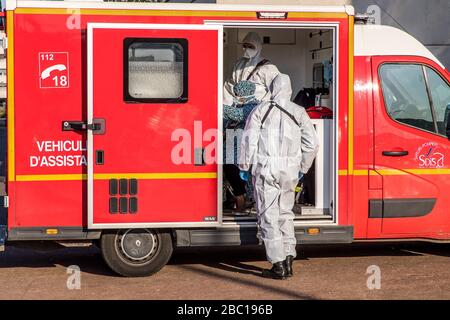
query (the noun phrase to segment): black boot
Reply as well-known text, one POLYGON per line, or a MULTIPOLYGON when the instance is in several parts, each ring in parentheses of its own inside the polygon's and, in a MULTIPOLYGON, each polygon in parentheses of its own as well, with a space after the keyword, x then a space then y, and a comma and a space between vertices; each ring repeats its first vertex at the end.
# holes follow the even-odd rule
POLYGON ((294 257, 292 255, 288 255, 290 256, 287 256, 285 262, 284 260, 287 276, 288 277, 292 277, 293 275, 293 268, 292 268, 294 257))
POLYGON ((278 262, 274 263, 271 269, 264 269, 262 272, 262 276, 265 278, 269 278, 274 279, 283 280, 287 278, 287 274, 284 261, 280 261, 282 262, 278 262))

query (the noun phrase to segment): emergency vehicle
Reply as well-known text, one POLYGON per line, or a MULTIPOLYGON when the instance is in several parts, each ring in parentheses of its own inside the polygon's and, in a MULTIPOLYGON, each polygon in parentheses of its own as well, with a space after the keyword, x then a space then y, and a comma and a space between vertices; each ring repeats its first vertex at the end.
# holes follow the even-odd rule
POLYGON ((405 240, 450 241, 450 120, 450 74, 428 49, 405 32, 391 27, 370 24, 350 6, 261 6, 200 4, 196 5, 144 3, 6 0, 7 110, 7 167, 1 244, 21 241, 94 242, 99 245, 106 263, 117 273, 127 276, 149 275, 161 269, 169 261, 173 247, 259 244, 256 215, 240 216, 228 215, 222 208, 224 184, 222 174, 222 87, 235 62, 242 54, 242 39, 248 31, 258 31, 264 42, 263 55, 291 78, 295 94, 306 88, 327 88, 316 104, 332 109, 333 116, 313 121, 320 139, 320 150, 314 164, 313 206, 299 208, 295 220, 297 243, 323 244, 381 240, 405 240))

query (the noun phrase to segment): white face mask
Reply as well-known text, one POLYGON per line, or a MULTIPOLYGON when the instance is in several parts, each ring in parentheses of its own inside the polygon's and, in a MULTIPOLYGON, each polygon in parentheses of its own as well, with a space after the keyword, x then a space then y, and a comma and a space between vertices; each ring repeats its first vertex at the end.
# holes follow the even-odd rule
POLYGON ((250 59, 254 58, 257 54, 258 53, 256 49, 244 48, 244 52, 243 56, 248 59, 250 59))
POLYGON ((234 97, 234 103, 238 105, 241 105, 253 103, 257 103, 256 98, 254 95, 249 95, 251 96, 239 97, 234 97))

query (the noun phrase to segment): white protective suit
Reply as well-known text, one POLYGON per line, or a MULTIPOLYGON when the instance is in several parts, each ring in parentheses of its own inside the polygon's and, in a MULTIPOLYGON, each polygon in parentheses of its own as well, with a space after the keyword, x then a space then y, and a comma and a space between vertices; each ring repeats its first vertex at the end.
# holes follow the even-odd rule
POLYGON ((296 256, 296 241, 293 222, 294 214, 292 210, 295 202, 295 188, 299 180, 299 172, 305 174, 311 166, 318 150, 318 139, 311 121, 304 108, 290 102, 292 92, 290 80, 287 75, 281 74, 274 81, 272 91, 273 96, 272 101, 261 103, 252 111, 247 120, 241 144, 241 150, 239 162, 240 169, 244 171, 250 171, 254 187, 258 218, 262 239, 265 245, 268 260, 272 263, 283 261, 289 255, 296 256), (279 109, 275 104, 283 108, 286 112, 279 109))
POLYGON ((277 67, 268 61, 264 64, 257 68, 256 72, 252 73, 256 66, 265 59, 261 57, 262 41, 259 35, 254 32, 250 32, 244 38, 243 43, 249 43, 254 45, 256 49, 254 50, 244 49, 244 56, 235 63, 231 78, 226 81, 224 85, 224 97, 223 104, 231 106, 235 102, 233 89, 234 85, 241 81, 248 80, 256 84, 255 97, 258 102, 269 101, 271 97, 271 94, 269 90, 273 80, 280 73, 277 67))

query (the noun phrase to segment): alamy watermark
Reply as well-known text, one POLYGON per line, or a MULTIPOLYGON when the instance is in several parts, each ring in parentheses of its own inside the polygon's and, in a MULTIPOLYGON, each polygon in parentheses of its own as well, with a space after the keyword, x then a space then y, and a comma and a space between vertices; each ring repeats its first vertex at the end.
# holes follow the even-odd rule
POLYGON ((80 290, 81 288, 81 271, 79 266, 75 265, 70 265, 72 266, 67 267, 66 273, 69 275, 66 282, 67 289, 72 290, 80 290))
POLYGON ((66 12, 69 16, 66 20, 66 25, 67 29, 72 30, 77 30, 81 29, 81 10, 79 9, 67 9, 66 12))
POLYGON ((377 290, 381 289, 381 270, 379 266, 375 265, 370 265, 366 270, 366 274, 370 276, 367 279, 366 284, 368 289, 371 290, 377 289, 377 290))
POLYGON ((377 5, 371 5, 367 7, 366 12, 370 17, 369 18, 369 23, 379 25, 381 24, 381 8, 377 5))
MULTIPOLYGON (((236 164, 244 163, 252 164, 256 159, 251 155, 262 136, 264 143, 264 150, 266 154, 275 155, 281 154, 285 137, 282 137, 280 130, 270 129, 253 128, 245 130, 241 128, 220 130, 213 128, 207 129, 203 132, 202 121, 194 121, 194 126, 193 134, 188 129, 182 128, 175 129, 171 135, 171 140, 174 144, 171 150, 171 162, 177 165, 196 163, 196 153, 199 149, 201 152, 202 163, 207 165, 214 164, 236 164), (219 137, 221 137, 223 142, 223 157, 219 157, 219 137), (245 152, 241 156, 240 152, 245 152)), ((298 160, 298 153, 291 157, 287 156, 281 156, 271 157, 272 161, 294 161, 298 160)))

